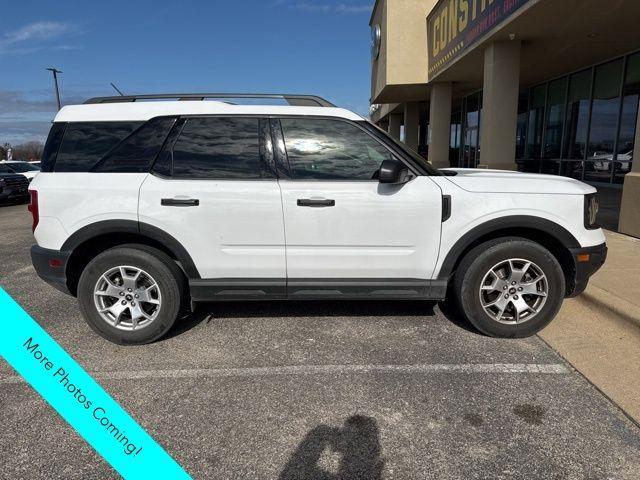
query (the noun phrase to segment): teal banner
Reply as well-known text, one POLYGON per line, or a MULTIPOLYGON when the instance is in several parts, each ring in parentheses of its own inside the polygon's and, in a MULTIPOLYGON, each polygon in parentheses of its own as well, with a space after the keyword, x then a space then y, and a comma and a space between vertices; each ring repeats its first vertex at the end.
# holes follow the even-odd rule
POLYGON ((0 352, 3 358, 125 479, 159 478, 186 479, 191 478, 160 445, 154 441, 100 385, 0 287, 0 319, 6 327, 0 337, 0 352))

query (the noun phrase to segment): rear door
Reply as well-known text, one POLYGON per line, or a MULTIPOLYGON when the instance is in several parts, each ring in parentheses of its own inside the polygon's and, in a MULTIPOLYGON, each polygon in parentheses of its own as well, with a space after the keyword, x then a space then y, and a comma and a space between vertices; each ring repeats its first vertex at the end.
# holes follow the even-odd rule
POLYGON ((193 260, 201 278, 192 280, 192 290, 199 299, 242 296, 283 296, 285 291, 286 271, 283 218, 280 191, 274 170, 263 140, 268 136, 268 119, 233 117, 190 117, 181 119, 170 135, 152 171, 140 189, 139 222, 157 227, 173 236, 187 251, 193 260))
POLYGON ((289 178, 280 180, 284 209, 289 293, 293 296, 326 294, 351 295, 375 291, 410 295, 411 285, 425 285, 432 276, 438 254, 441 222, 441 190, 428 176, 415 175, 409 182, 399 185, 380 184, 376 177, 382 161, 392 159, 393 155, 385 146, 359 125, 339 119, 308 118, 281 118, 280 123, 288 160, 289 178))

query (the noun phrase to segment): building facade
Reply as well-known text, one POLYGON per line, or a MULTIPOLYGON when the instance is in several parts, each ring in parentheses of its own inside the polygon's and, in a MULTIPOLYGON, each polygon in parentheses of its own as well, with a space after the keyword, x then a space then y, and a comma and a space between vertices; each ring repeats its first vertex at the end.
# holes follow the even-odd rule
POLYGON ((614 208, 619 210, 619 231, 640 237, 640 150, 636 152, 633 145, 640 140, 638 108, 640 97, 640 2, 633 0, 604 1, 600 0, 376 0, 370 22, 372 37, 371 120, 429 159, 437 167, 495 168, 569 176, 593 184, 614 200, 614 208))

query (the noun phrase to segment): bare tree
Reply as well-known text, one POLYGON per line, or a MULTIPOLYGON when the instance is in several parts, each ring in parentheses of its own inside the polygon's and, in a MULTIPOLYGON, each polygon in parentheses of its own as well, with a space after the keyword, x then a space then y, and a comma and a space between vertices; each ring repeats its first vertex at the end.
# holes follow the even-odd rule
POLYGON ((15 146, 13 149, 13 158, 16 160, 22 160, 31 161, 40 160, 43 150, 44 146, 42 142, 36 141, 31 141, 15 146))

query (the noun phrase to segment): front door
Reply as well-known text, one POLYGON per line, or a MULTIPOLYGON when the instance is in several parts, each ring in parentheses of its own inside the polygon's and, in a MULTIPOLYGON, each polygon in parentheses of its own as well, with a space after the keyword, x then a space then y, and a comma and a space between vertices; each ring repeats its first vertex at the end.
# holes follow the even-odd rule
POLYGON ((438 254, 441 223, 441 190, 428 176, 416 176, 405 184, 398 185, 380 184, 376 178, 382 160, 392 159, 392 153, 381 143, 358 125, 338 119, 282 118, 281 122, 291 179, 280 179, 284 212, 289 295, 309 295, 350 293, 358 297, 357 285, 370 285, 361 292, 406 292, 406 286, 415 280, 429 281, 432 277, 438 254))

